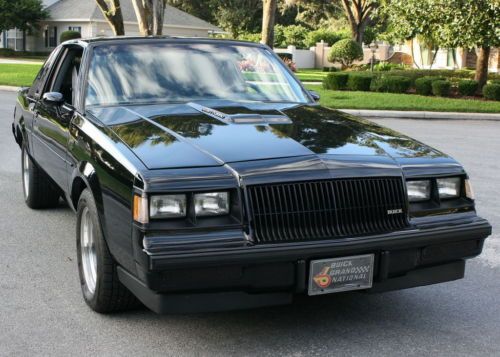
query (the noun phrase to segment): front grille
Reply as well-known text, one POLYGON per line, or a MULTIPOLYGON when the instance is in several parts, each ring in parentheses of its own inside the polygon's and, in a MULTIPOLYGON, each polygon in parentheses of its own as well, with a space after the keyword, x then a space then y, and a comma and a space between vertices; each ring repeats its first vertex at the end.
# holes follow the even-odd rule
POLYGON ((323 181, 290 183, 252 186, 247 187, 250 210, 251 225, 255 243, 265 243, 337 238, 389 232, 399 230, 408 226, 406 200, 402 179, 397 177, 384 178, 343 179, 323 181))

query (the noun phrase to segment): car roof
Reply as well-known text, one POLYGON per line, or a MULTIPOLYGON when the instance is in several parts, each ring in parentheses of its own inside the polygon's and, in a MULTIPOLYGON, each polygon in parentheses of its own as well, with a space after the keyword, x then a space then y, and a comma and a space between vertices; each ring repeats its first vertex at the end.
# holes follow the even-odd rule
POLYGON ((209 42, 216 43, 239 44, 248 46, 249 45, 259 47, 266 47, 265 45, 253 42, 230 39, 225 39, 202 37, 189 37, 167 36, 112 36, 108 37, 102 37, 84 38, 69 40, 62 44, 81 44, 88 45, 92 44, 99 45, 103 44, 131 43, 136 43, 140 41, 144 43, 149 42, 158 42, 164 40, 170 42, 178 42, 183 43, 187 42, 194 43, 205 43, 209 42))

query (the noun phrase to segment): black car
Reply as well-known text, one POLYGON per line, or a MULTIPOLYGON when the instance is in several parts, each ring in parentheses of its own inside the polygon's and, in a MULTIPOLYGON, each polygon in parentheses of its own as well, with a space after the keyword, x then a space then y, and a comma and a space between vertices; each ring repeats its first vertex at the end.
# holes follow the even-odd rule
POLYGON ((62 197, 77 214, 76 244, 81 285, 86 303, 99 313, 128 308, 140 301, 156 312, 182 312, 234 309, 291 303, 294 294, 314 295, 352 290, 379 292, 457 280, 464 276, 465 260, 481 253, 484 240, 492 232, 489 223, 476 215, 471 186, 464 168, 449 156, 408 137, 365 120, 317 105, 318 95, 306 90, 282 61, 266 46, 245 42, 157 37, 72 40, 55 48, 31 86, 19 91, 12 128, 16 140, 22 149, 22 172, 25 202, 34 209, 55 207, 62 197))

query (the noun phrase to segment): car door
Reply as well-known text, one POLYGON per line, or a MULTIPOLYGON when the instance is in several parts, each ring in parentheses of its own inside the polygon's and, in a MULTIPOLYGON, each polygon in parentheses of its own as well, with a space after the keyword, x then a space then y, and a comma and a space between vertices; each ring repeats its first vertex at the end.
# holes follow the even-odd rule
POLYGON ((26 96, 27 104, 22 115, 25 121, 25 128, 28 134, 28 145, 30 154, 34 157, 35 147, 32 136, 34 115, 35 105, 40 98, 46 83, 52 70, 55 66, 56 61, 61 50, 58 46, 50 55, 38 73, 32 85, 29 89, 26 96))
POLYGON ((65 193, 68 189, 67 173, 68 169, 67 147, 69 135, 69 124, 74 114, 73 99, 76 87, 76 79, 78 75, 79 64, 79 60, 83 51, 81 48, 69 47, 63 49, 61 55, 58 60, 55 69, 48 80, 43 93, 36 102, 34 110, 33 131, 35 150, 35 159, 42 168, 53 180, 65 193), (63 103, 58 104, 48 101, 43 97, 47 93, 55 93, 55 92, 63 94, 63 103))

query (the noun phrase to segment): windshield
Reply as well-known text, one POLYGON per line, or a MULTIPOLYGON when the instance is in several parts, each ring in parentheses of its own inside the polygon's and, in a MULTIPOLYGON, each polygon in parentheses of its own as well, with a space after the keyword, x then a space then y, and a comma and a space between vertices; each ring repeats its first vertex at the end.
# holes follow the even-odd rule
POLYGON ((98 46, 94 49, 89 71, 86 101, 86 106, 172 102, 186 102, 206 100, 257 101, 305 103, 310 101, 296 80, 283 68, 284 64, 266 49, 252 46, 212 43, 156 43, 154 44, 127 44, 98 46))

